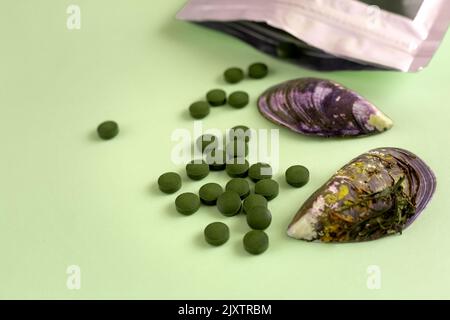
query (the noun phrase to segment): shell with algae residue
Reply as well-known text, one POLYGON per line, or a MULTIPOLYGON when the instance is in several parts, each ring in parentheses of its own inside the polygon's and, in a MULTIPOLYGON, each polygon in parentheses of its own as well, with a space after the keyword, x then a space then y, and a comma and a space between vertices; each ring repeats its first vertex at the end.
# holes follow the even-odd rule
POLYGON ((335 242, 357 242, 378 239, 382 237, 402 232, 406 228, 417 218, 431 199, 436 187, 436 179, 431 169, 419 158, 409 151, 397 148, 378 148, 363 154, 354 159, 338 171, 303 204, 288 227, 288 235, 294 238, 310 241, 335 242))

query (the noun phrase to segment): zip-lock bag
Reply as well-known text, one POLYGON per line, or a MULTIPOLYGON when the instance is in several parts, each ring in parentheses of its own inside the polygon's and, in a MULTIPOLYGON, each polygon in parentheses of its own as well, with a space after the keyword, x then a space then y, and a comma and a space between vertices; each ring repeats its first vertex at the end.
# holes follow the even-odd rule
POLYGON ((409 72, 417 71, 427 66, 442 41, 450 21, 450 0, 190 0, 178 14, 176 18, 198 23, 234 36, 268 54, 300 64, 322 70, 363 69, 393 69, 409 72))

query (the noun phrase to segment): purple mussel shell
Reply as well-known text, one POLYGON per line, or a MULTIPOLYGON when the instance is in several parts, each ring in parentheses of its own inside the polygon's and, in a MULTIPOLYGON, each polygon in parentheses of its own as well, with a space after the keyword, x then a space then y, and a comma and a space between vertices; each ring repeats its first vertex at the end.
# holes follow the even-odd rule
POLYGON ((301 78, 282 83, 266 90, 258 99, 258 108, 262 115, 271 121, 286 127, 297 133, 326 137, 343 136, 361 136, 384 132, 393 126, 392 120, 385 115, 371 103, 355 92, 333 81, 313 78, 301 78))
POLYGON ((288 228, 287 234, 293 238, 311 241, 334 242, 355 242, 379 239, 385 236, 400 233, 412 223, 424 209, 432 197, 436 187, 436 179, 431 169, 419 158, 411 152, 397 148, 378 148, 363 154, 354 159, 338 171, 304 203, 293 219, 288 228))

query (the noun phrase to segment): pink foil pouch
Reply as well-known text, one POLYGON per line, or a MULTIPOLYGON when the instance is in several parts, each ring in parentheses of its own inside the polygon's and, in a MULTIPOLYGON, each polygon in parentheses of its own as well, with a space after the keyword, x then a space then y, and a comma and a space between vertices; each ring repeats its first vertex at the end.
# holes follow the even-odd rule
POLYGON ((246 42, 265 53, 302 65, 322 70, 365 69, 392 69, 408 72, 418 71, 427 66, 442 41, 450 21, 450 0, 190 0, 177 15, 178 19, 190 21, 230 34, 246 42))

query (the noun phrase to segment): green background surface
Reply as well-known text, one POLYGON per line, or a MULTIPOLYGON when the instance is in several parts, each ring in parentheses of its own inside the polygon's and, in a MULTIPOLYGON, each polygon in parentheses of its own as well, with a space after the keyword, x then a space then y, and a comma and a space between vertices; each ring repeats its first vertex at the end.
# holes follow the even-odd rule
MULTIPOLYGON (((254 299, 353 298, 450 298, 450 268, 449 173, 450 39, 446 39, 429 67, 417 74, 389 72, 354 72, 320 73, 306 70, 275 60, 228 36, 173 19, 184 1, 151 0, 103 1, 11 1, 0 1, 1 58, 0 63, 0 260, 0 298, 250 298, 254 299), (339 140, 308 138, 280 129, 280 167, 284 169, 293 164, 302 164, 311 169, 312 181, 302 189, 289 188, 282 180, 282 172, 275 175, 281 184, 281 195, 270 203, 274 218, 268 232, 271 242, 269 252, 257 257, 247 255, 240 244, 247 228, 243 217, 224 218, 213 208, 203 208, 193 216, 185 217, 176 213, 173 205, 174 195, 162 195, 154 184, 161 173, 174 170, 183 173, 183 167, 171 163, 172 133, 177 128, 192 129, 192 121, 186 114, 186 107, 213 87, 246 89, 252 96, 251 105, 242 110, 215 109, 203 123, 204 127, 225 129, 237 124, 245 124, 257 128, 277 128, 260 116, 255 106, 255 98, 267 87, 285 80, 302 76, 319 76, 336 80, 356 90, 376 104, 395 121, 395 128, 383 134, 367 138, 339 140), (308 243, 287 238, 284 228, 303 201, 331 175, 351 158, 372 148, 383 146, 403 147, 416 153, 433 168, 438 179, 438 187, 433 200, 419 219, 402 235, 368 243, 337 245, 308 243), (253 61, 266 61, 272 69, 270 76, 260 81, 245 81, 235 87, 222 83, 220 75, 230 65, 245 67, 253 61), (231 240, 221 248, 209 248, 202 240, 202 230, 211 221, 227 221, 231 229, 231 240), (109 142, 99 141, 95 135, 96 125, 106 119, 118 120, 122 130, 120 136, 109 142), (66 8, 71 3, 81 7, 81 30, 66 29, 66 8), (81 290, 69 290, 66 286, 66 267, 79 264, 81 271, 81 290), (368 265, 378 265, 381 270, 381 290, 370 290, 366 286, 368 265)), ((203 182, 184 182, 182 191, 195 191, 206 181, 227 182, 225 173, 213 173, 203 182)))

